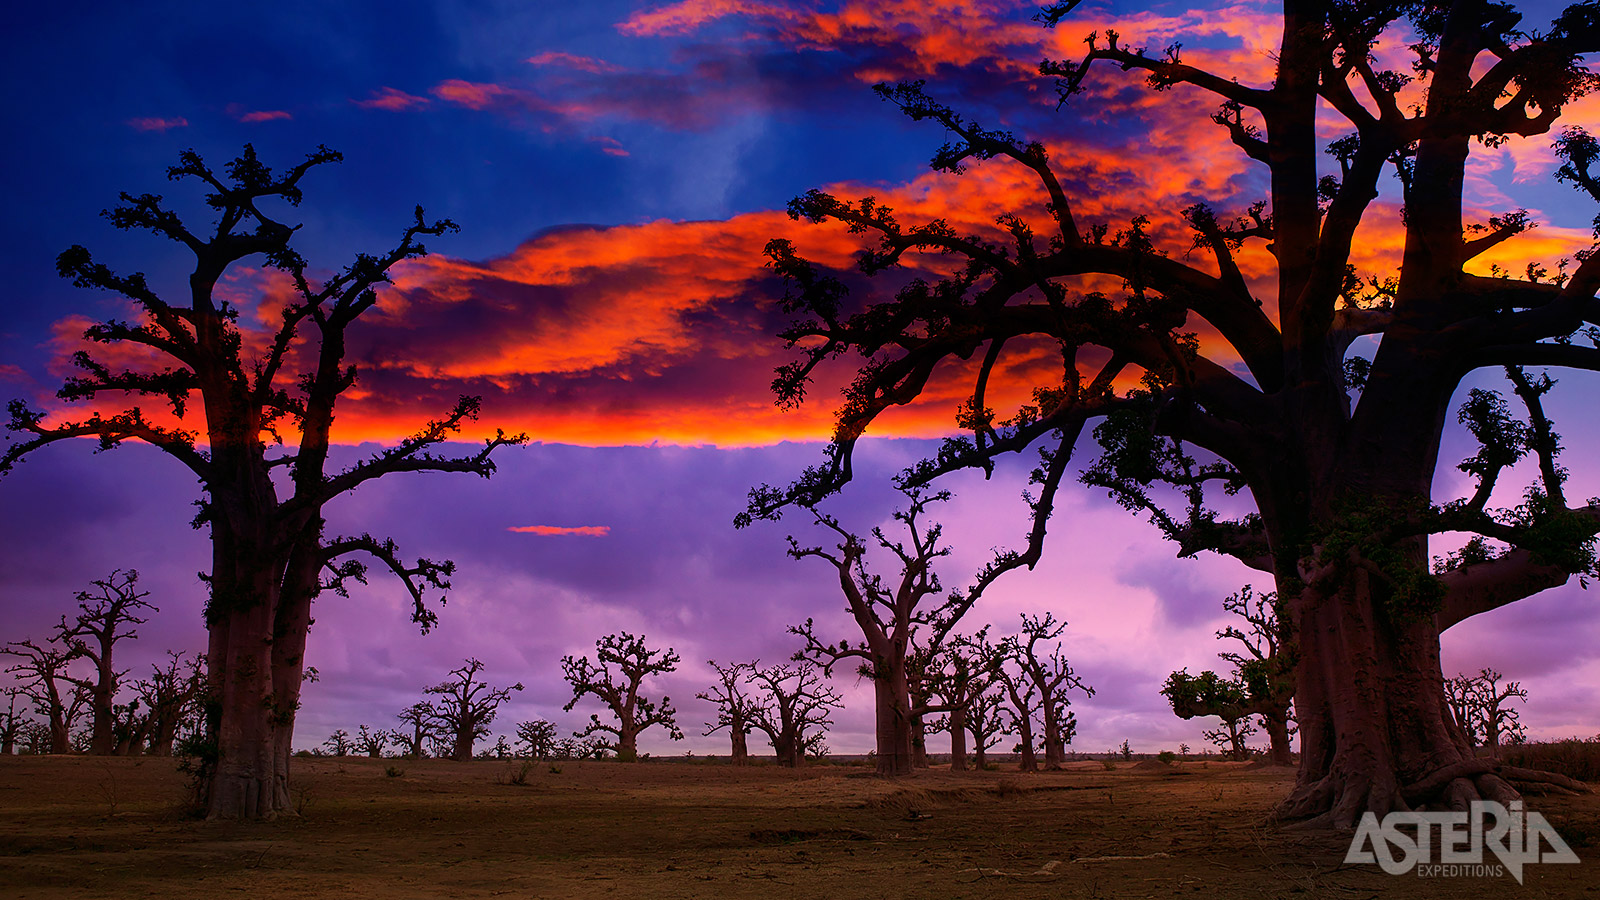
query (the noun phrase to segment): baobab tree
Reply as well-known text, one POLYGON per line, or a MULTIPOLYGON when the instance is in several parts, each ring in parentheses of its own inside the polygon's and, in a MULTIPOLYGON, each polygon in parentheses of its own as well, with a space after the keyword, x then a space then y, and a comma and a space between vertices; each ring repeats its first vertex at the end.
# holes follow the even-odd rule
POLYGON ((1512 700, 1526 702, 1529 693, 1516 681, 1500 682, 1504 677, 1499 671, 1485 667, 1475 676, 1459 675, 1446 680, 1447 701, 1467 740, 1474 746, 1483 746, 1497 752, 1503 736, 1518 743, 1525 735, 1519 711, 1509 705, 1512 700))
POLYGON ((365 754, 370 758, 377 758, 382 756, 385 749, 394 737, 390 732, 382 729, 374 730, 363 724, 358 727, 358 732, 352 740, 353 749, 365 754))
POLYGON ((761 693, 751 712, 751 725, 768 735, 780 765, 793 768, 803 766, 807 756, 821 746, 831 722, 831 713, 842 707, 842 699, 823 679, 823 672, 813 664, 803 662, 797 665, 779 664, 762 669, 751 663, 747 676, 761 693))
POLYGON ((179 733, 192 730, 198 723, 205 678, 201 659, 169 650, 165 666, 152 663, 150 677, 136 682, 134 688, 148 709, 150 718, 149 753, 160 756, 172 756, 179 733))
POLYGON ((597 748, 612 751, 622 761, 637 760, 637 737, 650 727, 662 726, 674 741, 684 737, 675 720, 676 711, 666 696, 658 703, 638 694, 645 678, 674 671, 681 657, 671 648, 661 651, 649 649, 644 636, 622 632, 602 637, 596 641, 597 664, 584 657, 563 656, 561 663, 564 676, 574 691, 564 709, 569 712, 584 695, 592 695, 605 704, 616 719, 615 725, 602 722, 597 714, 592 715, 590 724, 575 736, 581 738, 595 737, 597 748), (603 734, 613 735, 609 740, 603 734))
POLYGON ((966 727, 972 738, 972 759, 974 767, 980 771, 988 767, 987 751, 1000 742, 1006 731, 1003 710, 1006 705, 1006 698, 1001 690, 992 689, 986 692, 975 695, 969 703, 966 719, 966 727))
POLYGON ((1246 652, 1224 651, 1217 655, 1233 665, 1233 677, 1225 678, 1209 671, 1191 677, 1186 670, 1172 673, 1162 689, 1179 717, 1187 719, 1197 716, 1221 716, 1225 721, 1256 714, 1270 739, 1268 758, 1276 765, 1291 765, 1290 722, 1294 690, 1295 657, 1292 638, 1285 630, 1275 592, 1256 594, 1250 584, 1224 600, 1224 609, 1244 619, 1246 630, 1230 625, 1216 633, 1218 638, 1236 640, 1246 652))
POLYGON ((121 677, 128 673, 114 669, 113 656, 116 642, 137 637, 136 627, 148 621, 138 615, 142 611, 154 612, 158 609, 144 599, 150 594, 137 588, 139 573, 132 569, 124 571, 115 569, 107 578, 92 581, 93 591, 79 591, 76 596, 79 610, 71 623, 64 615, 58 625, 55 640, 68 648, 70 655, 87 659, 95 667, 91 678, 67 677, 90 695, 90 754, 111 755, 116 746, 113 708, 121 677))
POLYGON ((794 659, 818 662, 828 676, 841 660, 859 659, 859 672, 873 681, 875 700, 876 767, 881 775, 905 775, 915 766, 916 719, 911 698, 909 661, 919 629, 925 629, 927 647, 936 647, 998 576, 1016 565, 1007 557, 992 561, 965 591, 952 591, 936 604, 924 606, 925 600, 944 591, 932 562, 950 553, 950 547, 940 545, 942 525, 919 523, 929 504, 949 499, 949 491, 929 493, 914 489, 906 491, 907 508, 893 512, 894 519, 906 528, 910 543, 893 540, 878 526, 871 533, 877 546, 892 553, 901 566, 898 580, 892 587, 868 569, 865 560, 867 545, 861 538, 844 528, 836 518, 809 507, 815 522, 843 539, 835 553, 822 547, 803 546, 791 535, 789 555, 797 560, 815 556, 833 566, 850 612, 864 638, 857 643, 823 641, 816 633, 814 619, 788 629, 806 641, 794 659))
POLYGON ((17 711, 17 700, 22 691, 14 687, 9 687, 3 690, 7 705, 5 711, 0 714, 0 755, 13 755, 20 733, 29 720, 17 711))
MULTIPOLYGON (((785 307, 800 317, 781 337, 801 354, 774 382, 780 403, 799 403, 815 369, 852 352, 871 359, 848 387, 827 459, 786 489, 756 488, 747 516, 773 516, 786 505, 814 506, 849 479, 852 448, 885 409, 908 402, 948 374, 972 379, 957 416, 965 434, 904 475, 902 484, 919 487, 960 468, 990 469, 1008 453, 1041 449, 1028 554, 1034 554, 1080 434, 1091 424, 1102 454, 1082 477, 1152 520, 1183 556, 1217 551, 1271 575, 1300 649, 1294 684, 1302 753, 1296 784, 1277 817, 1350 829, 1363 814, 1519 796, 1511 781, 1535 776, 1474 756, 1445 706, 1438 636, 1452 625, 1592 571, 1600 507, 1568 502, 1541 396, 1551 383, 1529 367, 1599 370, 1600 254, 1584 254, 1575 267, 1533 265, 1520 278, 1473 260, 1534 224, 1523 210, 1471 219, 1462 197, 1473 146, 1550 133, 1568 103, 1597 84, 1578 56, 1600 49, 1600 19, 1591 3, 1573 5, 1548 26, 1525 32, 1510 6, 1476 0, 1446 5, 1288 0, 1270 79, 1258 84, 1191 65, 1174 42, 1163 54, 1122 44, 1116 31, 1089 35, 1082 59, 1043 63, 1070 115, 1116 70, 1146 74, 1156 104, 1210 95, 1220 106, 1210 119, 1226 132, 1265 194, 1236 215, 1193 196, 1173 196, 1120 222, 1088 220, 1096 179, 1072 179, 1072 147, 1048 147, 978 123, 933 98, 921 82, 878 86, 878 93, 913 119, 935 123, 952 136, 932 166, 953 175, 976 163, 1037 179, 1037 207, 995 210, 996 231, 963 235, 945 219, 907 226, 880 203, 811 192, 790 204, 795 217, 837 221, 878 240, 859 260, 868 275, 911 261, 935 270, 878 303, 854 305, 840 278, 811 264, 787 241, 771 241, 766 253, 789 285, 785 307), (1464 377, 1503 370, 1529 415, 1522 428, 1495 430, 1466 415, 1487 449, 1467 469, 1480 481, 1473 497, 1440 505, 1431 501, 1442 436, 1464 377), (990 374, 1013 371, 1043 342, 1060 351, 1061 375, 1037 379, 1032 401, 1007 415, 988 406, 990 374), (1396 276, 1354 270, 1357 227, 1403 234, 1396 276), (1430 535, 1480 535, 1492 543, 1492 558, 1434 573, 1428 568, 1430 535), (1524 497, 1498 511, 1488 503, 1505 466, 1523 456, 1537 460, 1539 475, 1524 497), (1214 489, 1243 493, 1255 509, 1233 519, 1207 505, 1214 489), (1410 51, 1410 71, 1386 71, 1374 50, 1381 38, 1410 51), (1401 204, 1374 204, 1392 171, 1401 204), (1328 142, 1333 119, 1352 133, 1328 142), (1193 238, 1171 239, 1180 218, 1193 238)), ((1560 179, 1600 200, 1600 141, 1570 127, 1556 141, 1560 179)), ((1069 20, 1079 0, 1063 0, 1039 13, 1051 28, 1069 20)))
POLYGON ((1242 761, 1250 758, 1251 752, 1246 742, 1251 735, 1255 734, 1257 729, 1250 716, 1235 709, 1222 714, 1220 728, 1202 731, 1202 736, 1209 742, 1217 746, 1227 760, 1242 761))
POLYGON ((518 723, 516 730, 517 741, 527 756, 537 759, 547 759, 554 757, 557 740, 557 728, 552 722, 541 719, 518 723))
POLYGON ((730 760, 735 765, 744 765, 748 760, 748 735, 753 727, 751 716, 755 706, 755 700, 745 693, 744 682, 748 673, 754 670, 756 663, 735 663, 722 667, 714 659, 707 662, 718 675, 719 682, 706 691, 695 694, 697 698, 713 704, 717 714, 714 722, 708 722, 702 736, 709 736, 724 728, 728 729, 730 738, 730 760))
POLYGON ((504 688, 497 688, 478 678, 485 665, 475 658, 469 658, 441 683, 425 689, 425 693, 438 697, 430 703, 434 736, 449 745, 451 757, 459 762, 473 759, 472 747, 476 740, 489 734, 489 725, 494 719, 500 706, 509 700, 512 692, 525 689, 520 682, 504 688))
POLYGON ((378 255, 361 254, 343 269, 318 282, 274 205, 296 207, 303 198, 301 182, 309 171, 342 158, 324 146, 290 169, 276 174, 248 146, 217 173, 190 149, 166 172, 170 180, 198 183, 215 218, 213 230, 192 229, 156 194, 121 194, 121 204, 103 214, 117 229, 150 231, 186 247, 196 260, 180 301, 169 302, 139 273, 119 275, 76 245, 57 257, 57 270, 77 286, 120 293, 139 311, 139 322, 109 321, 86 329, 85 340, 161 360, 143 368, 118 370, 83 349, 72 357, 82 374, 69 378, 57 395, 67 401, 97 401, 106 396, 160 397, 170 410, 148 415, 141 405, 74 419, 32 410, 21 400, 10 403, 10 429, 21 436, 0 458, 0 475, 42 446, 73 438, 94 438, 106 449, 133 439, 151 444, 184 465, 198 478, 203 492, 196 524, 210 527, 213 554, 205 616, 208 632, 207 746, 202 748, 200 785, 209 818, 267 818, 291 809, 288 771, 294 720, 300 701, 312 601, 328 587, 342 592, 348 579, 365 580, 366 566, 355 554, 370 556, 401 579, 413 599, 412 619, 425 629, 437 619, 423 591, 448 589, 453 564, 422 559, 408 566, 390 539, 324 535, 324 508, 333 500, 385 475, 432 470, 492 475, 492 451, 526 439, 498 433, 476 453, 448 458, 431 452, 479 413, 479 399, 470 396, 395 446, 341 471, 330 466, 335 405, 356 383, 358 371, 346 363, 350 326, 375 305, 394 265, 427 253, 420 239, 456 230, 448 219, 427 221, 420 206, 392 249, 378 255), (263 336, 240 325, 240 309, 215 289, 230 267, 250 257, 285 275, 287 300, 266 318, 275 330, 263 336), (196 394, 204 432, 186 426, 196 394))
POLYGON ((1013 638, 1002 643, 1002 664, 995 669, 996 679, 1005 700, 1001 710, 1006 720, 1005 731, 1018 735, 1019 771, 1038 772, 1037 742, 1035 736, 1035 715, 1041 710, 1037 684, 1026 672, 1015 666, 1015 647, 1010 645, 1013 638))
POLYGON ((403 749, 403 755, 412 759, 420 759, 427 755, 427 746, 433 737, 436 726, 436 712, 433 706, 426 702, 417 702, 401 711, 397 716, 404 727, 393 732, 394 739, 403 749))
POLYGON ((987 639, 988 625, 972 635, 953 636, 919 668, 923 696, 922 710, 925 714, 942 714, 941 728, 949 733, 951 740, 951 771, 962 771, 968 768, 967 736, 973 703, 994 685, 996 676, 994 670, 999 661, 987 639))
POLYGON ((1007 639, 1005 645, 1010 658, 1036 689, 1041 720, 1045 763, 1047 768, 1058 769, 1065 760, 1065 746, 1071 742, 1076 729, 1075 715, 1068 708, 1071 702, 1068 692, 1074 690, 1093 698, 1094 688, 1083 683, 1064 655, 1059 641, 1045 654, 1044 643, 1059 638, 1068 623, 1055 619, 1053 614, 1047 612, 1043 617, 1022 613, 1022 628, 1020 633, 1007 639))
POLYGON ((38 644, 30 638, 19 642, 9 642, 0 648, 0 654, 18 657, 21 661, 4 670, 16 677, 16 689, 31 701, 36 711, 44 718, 49 737, 49 753, 62 754, 71 752, 71 728, 89 703, 89 693, 83 686, 68 676, 67 668, 76 658, 71 649, 38 644))

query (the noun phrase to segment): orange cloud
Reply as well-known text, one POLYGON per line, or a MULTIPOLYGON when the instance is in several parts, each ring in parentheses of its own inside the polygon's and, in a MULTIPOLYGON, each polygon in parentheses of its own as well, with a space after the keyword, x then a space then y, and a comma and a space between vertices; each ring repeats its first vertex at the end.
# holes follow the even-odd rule
POLYGON ((239 122, 250 123, 255 123, 278 120, 292 120, 292 115, 286 111, 278 110, 252 111, 239 117, 239 122))
POLYGON ((372 93, 368 99, 350 101, 360 107, 391 111, 402 111, 430 105, 428 98, 413 95, 391 87, 384 87, 372 93))
POLYGON ((126 121, 127 125, 141 131, 147 131, 164 132, 174 128, 185 127, 189 124, 186 118, 180 117, 165 118, 157 117, 138 117, 126 121))
POLYGON ((538 66, 556 66, 595 74, 612 73, 624 71, 623 67, 600 60, 559 51, 549 51, 527 58, 527 63, 538 66))
POLYGON ((610 526, 581 526, 571 527, 540 525, 514 526, 507 529, 512 532, 533 534, 543 536, 574 535, 581 536, 602 537, 609 534, 610 526))

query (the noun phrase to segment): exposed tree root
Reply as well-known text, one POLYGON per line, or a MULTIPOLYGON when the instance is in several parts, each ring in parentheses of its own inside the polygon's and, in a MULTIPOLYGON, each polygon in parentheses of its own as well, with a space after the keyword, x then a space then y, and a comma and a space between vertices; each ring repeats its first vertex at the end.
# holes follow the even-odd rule
POLYGON ((1583 782, 1555 773, 1505 765, 1493 759, 1467 759, 1440 768, 1421 779, 1395 791, 1381 779, 1347 779, 1337 785, 1331 774, 1314 783, 1298 789, 1273 813, 1272 821, 1296 831, 1349 830, 1356 825, 1364 812, 1382 813, 1430 808, 1467 810, 1474 801, 1487 800, 1508 804, 1522 798, 1522 792, 1541 794, 1557 792, 1569 794, 1593 793, 1593 789, 1583 782))

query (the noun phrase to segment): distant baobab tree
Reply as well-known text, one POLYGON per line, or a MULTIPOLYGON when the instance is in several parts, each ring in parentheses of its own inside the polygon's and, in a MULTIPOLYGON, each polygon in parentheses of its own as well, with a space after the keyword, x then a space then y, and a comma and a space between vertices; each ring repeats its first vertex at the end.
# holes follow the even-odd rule
POLYGON ((166 665, 151 663, 151 676, 135 683, 134 687, 150 716, 149 753, 159 756, 172 756, 179 734, 192 732, 200 726, 201 700, 204 690, 204 675, 201 659, 180 652, 168 651, 166 665))
POLYGON ((726 728, 730 736, 730 761, 735 765, 745 765, 748 760, 748 735, 753 726, 751 719, 756 703, 745 691, 743 682, 747 674, 755 668, 753 663, 736 663, 721 667, 714 659, 707 662, 718 675, 719 681, 708 690, 696 694, 697 698, 713 704, 717 714, 715 721, 707 723, 703 735, 708 736, 726 728))
POLYGON ((835 553, 822 547, 803 546, 791 535, 789 555, 798 560, 813 557, 826 561, 835 570, 850 613, 862 635, 860 642, 822 640, 812 619, 789 630, 807 642, 794 659, 817 661, 828 675, 842 660, 857 659, 860 673, 873 681, 875 700, 876 767, 881 775, 906 775, 915 767, 916 721, 912 702, 909 663, 919 628, 930 647, 938 644, 1000 574, 1022 563, 1013 556, 1003 555, 985 568, 965 591, 952 591, 935 604, 924 606, 925 599, 944 592, 933 561, 949 554, 950 548, 941 545, 942 525, 920 521, 930 504, 949 499, 949 492, 906 491, 907 507, 892 514, 909 534, 909 542, 893 540, 879 527, 871 531, 875 543, 899 560, 899 578, 892 586, 866 567, 867 542, 843 527, 837 519, 808 506, 815 522, 842 539, 835 553))
POLYGON ((4 671, 16 677, 16 689, 31 701, 35 709, 46 720, 41 724, 48 730, 48 753, 61 754, 70 752, 72 727, 90 702, 89 690, 68 677, 67 667, 76 657, 70 648, 36 644, 31 638, 18 642, 9 642, 0 648, 0 653, 21 659, 4 671))
POLYGON ((87 692, 90 698, 90 754, 110 756, 116 749, 113 708, 121 679, 128 671, 116 671, 112 655, 118 641, 137 638, 136 626, 147 623, 138 613, 159 611, 145 600, 150 592, 137 590, 139 573, 131 568, 125 572, 115 569, 107 578, 91 581, 94 591, 81 591, 76 594, 79 610, 71 623, 64 615, 58 625, 55 640, 67 647, 71 656, 84 658, 94 665, 92 678, 67 677, 87 692))
POLYGON ((339 757, 349 756, 355 745, 348 732, 344 729, 338 729, 331 733, 328 739, 321 746, 328 751, 328 755, 339 757))
POLYGON ((424 691, 439 698, 430 703, 434 736, 450 747, 450 757, 458 761, 472 760, 475 741, 489 734, 489 725, 495 718, 499 707, 509 700, 511 692, 524 690, 521 682, 502 688, 493 687, 477 677, 485 666, 480 660, 469 658, 444 681, 424 691))
POLYGON ((1510 706, 1511 701, 1527 702, 1528 692, 1516 681, 1503 681, 1503 674, 1487 666, 1474 676, 1461 675, 1446 679, 1447 701, 1466 738, 1475 746, 1482 746, 1497 751, 1503 738, 1518 744, 1526 737, 1518 710, 1510 706))
POLYGON ((1171 673, 1162 691, 1179 717, 1187 719, 1199 716, 1219 716, 1226 722, 1256 714, 1270 739, 1268 758, 1276 765, 1292 765, 1291 726, 1295 662, 1294 643, 1279 612, 1276 593, 1255 594, 1251 585, 1245 587, 1225 600, 1223 608, 1245 620, 1247 631, 1231 625, 1217 632, 1219 638, 1236 640, 1246 652, 1226 651, 1217 654, 1234 666, 1232 678, 1225 678, 1207 670, 1199 676, 1189 676, 1186 670, 1171 673))
POLYGON ((591 663, 587 657, 564 656, 560 661, 564 676, 573 690, 573 695, 563 708, 569 712, 584 695, 592 695, 605 704, 616 720, 615 724, 603 722, 597 714, 591 716, 590 724, 575 736, 595 739, 597 748, 611 751, 622 761, 636 761, 638 736, 651 727, 662 726, 674 741, 684 737, 675 720, 676 711, 665 695, 658 703, 639 694, 645 678, 674 671, 681 657, 671 648, 662 651, 649 649, 644 636, 621 632, 602 637, 596 641, 596 663, 591 663))
POLYGON ((988 766, 987 751, 999 743, 1006 731, 1003 711, 1006 705, 1006 699, 1001 689, 993 689, 974 695, 969 702, 966 717, 966 727, 972 738, 972 759, 975 769, 982 770, 988 766))
POLYGON ((942 729, 949 733, 951 740, 951 771, 962 771, 968 769, 968 748, 967 739, 974 701, 994 686, 997 677, 994 670, 999 663, 987 639, 988 625, 973 635, 955 636, 946 640, 942 648, 931 654, 920 668, 920 679, 923 689, 923 707, 926 714, 942 714, 942 729))
POLYGON ((1020 671, 1021 676, 1031 681, 1037 692, 1046 769, 1059 769, 1065 760, 1065 746, 1071 742, 1076 730, 1076 717, 1069 709, 1071 701, 1068 692, 1075 690, 1087 697, 1094 697, 1094 688, 1085 684, 1072 668, 1063 652, 1059 640, 1046 655, 1043 643, 1058 639, 1068 623, 1056 620, 1051 612, 1041 616, 1022 614, 1022 631, 1005 642, 1005 652, 1020 671))
POLYGON ((380 758, 393 737, 389 731, 380 729, 376 730, 370 729, 365 723, 358 726, 358 732, 352 739, 352 746, 354 750, 365 754, 370 758, 380 758))
MULTIPOLYGON (((848 386, 827 458, 786 489, 757 488, 746 516, 772 516, 787 505, 815 506, 852 478, 851 451, 882 413, 961 377, 972 385, 955 412, 964 431, 900 481, 915 488, 962 468, 989 471, 1007 455, 1042 446, 1029 554, 1037 554, 1055 491, 1086 428, 1102 451, 1082 478, 1155 523, 1183 556, 1216 551, 1270 574, 1299 648, 1294 691, 1302 753, 1296 783, 1276 817, 1350 829, 1366 814, 1519 797, 1513 782, 1539 777, 1475 755, 1445 704, 1439 634, 1453 625, 1594 571, 1600 505, 1568 499, 1542 395, 1554 384, 1539 369, 1600 370, 1600 254, 1531 263, 1514 277, 1481 257, 1535 224, 1525 210, 1470 216, 1463 198, 1476 147, 1550 133, 1569 103, 1600 85, 1580 57, 1600 49, 1600 19, 1591 3, 1574 4, 1546 25, 1530 25, 1507 3, 1346 3, 1311 0, 1281 6, 1281 39, 1263 73, 1210 72, 1183 59, 1180 41, 1161 51, 1123 44, 1116 30, 1090 33, 1081 59, 1042 63, 1069 116, 1120 84, 1116 69, 1147 77, 1155 110, 1187 117, 1206 96, 1220 104, 1209 117, 1237 147, 1240 175, 1265 193, 1229 212, 1186 194, 1133 202, 1123 187, 1075 170, 1071 145, 1053 148, 974 121, 934 98, 922 81, 877 86, 880 97, 949 136, 931 165, 951 175, 978 164, 1037 183, 1032 204, 961 213, 998 226, 968 235, 935 210, 928 221, 904 224, 887 205, 811 191, 789 205, 796 219, 831 220, 867 237, 858 265, 868 275, 913 262, 934 272, 903 278, 896 297, 851 298, 841 278, 806 261, 788 240, 770 241, 766 254, 790 288, 781 304, 795 322, 779 336, 799 357, 777 372, 779 403, 800 404, 815 370, 836 359, 866 360, 848 386), (1462 466, 1479 481, 1471 498, 1433 503, 1442 438, 1464 378, 1501 371, 1528 413, 1522 422, 1475 402, 1462 415, 1485 449, 1462 466), (1045 345, 1062 364, 1031 382, 1032 400, 998 412, 990 406, 990 376, 1029 369, 1045 345), (1429 537, 1451 532, 1484 537, 1491 551, 1470 564, 1430 571, 1429 537), (1399 265, 1361 272, 1358 234, 1394 234, 1399 265), (1526 456, 1540 471, 1525 495, 1491 504, 1502 470, 1526 456), (1233 519, 1208 505, 1216 489, 1250 499, 1255 510, 1233 519), (1379 41, 1409 57, 1397 70, 1382 69, 1379 41), (1393 183, 1400 204, 1373 203, 1393 183)), ((1600 200, 1600 140, 1570 125, 1556 138, 1557 178, 1600 200)), ((1071 20, 1080 0, 1061 0, 1038 13, 1049 27, 1071 20)))
POLYGON ((393 736, 402 749, 405 757, 419 760, 427 755, 427 748, 433 737, 436 726, 436 713, 432 705, 426 702, 416 702, 396 715, 404 727, 394 730, 393 736))
POLYGON ((828 727, 832 725, 831 713, 842 707, 842 699, 823 679, 821 669, 804 661, 796 665, 779 664, 763 669, 752 663, 747 675, 760 693, 751 714, 752 725, 766 734, 772 744, 779 764, 789 768, 803 767, 807 756, 821 748, 828 727))
POLYGON ((23 728, 29 720, 17 710, 17 700, 21 693, 17 687, 7 687, 3 691, 6 703, 5 711, 0 711, 0 755, 13 755, 23 728))
POLYGON ((493 474, 492 451, 525 440, 498 433, 476 453, 448 458, 431 452, 478 415, 479 399, 465 396, 452 409, 400 443, 342 471, 329 471, 336 402, 357 382, 357 369, 346 362, 350 327, 376 304, 393 265, 426 254, 420 239, 456 230, 449 219, 428 221, 419 205, 394 248, 378 255, 360 254, 347 267, 318 282, 291 240, 298 227, 285 224, 270 204, 299 206, 305 174, 342 157, 324 146, 290 169, 275 174, 247 143, 242 154, 216 171, 190 149, 166 172, 169 180, 199 183, 215 219, 211 231, 192 229, 155 194, 127 194, 104 216, 119 230, 147 230, 180 244, 196 259, 181 301, 169 302, 139 273, 118 275, 77 245, 59 255, 57 269, 77 286, 120 293, 140 312, 137 321, 114 320, 91 326, 84 334, 90 343, 134 347, 163 361, 141 369, 118 370, 84 350, 72 357, 82 374, 68 379, 58 395, 68 401, 95 401, 109 394, 161 398, 171 414, 148 414, 142 405, 72 420, 32 410, 21 400, 10 403, 10 429, 22 437, 0 457, 0 473, 9 472, 26 454, 57 441, 88 436, 107 449, 132 439, 151 444, 183 464, 199 479, 203 493, 196 525, 210 526, 213 553, 206 618, 209 633, 207 746, 201 753, 200 785, 208 818, 267 818, 290 809, 289 770, 293 726, 300 699, 312 600, 324 589, 365 577, 366 567, 351 555, 365 553, 399 577, 412 595, 414 620, 425 630, 437 616, 423 598, 425 589, 447 590, 453 564, 422 559, 408 566, 392 542, 370 536, 324 536, 324 508, 333 500, 375 479, 401 472, 434 471, 493 474), (240 327, 240 309, 215 290, 231 266, 253 256, 292 284, 282 305, 267 316, 276 331, 258 341, 240 327), (197 395, 203 433, 185 426, 197 395))
POLYGON ((516 726, 517 742, 525 755, 537 759, 548 759, 554 757, 557 743, 557 727, 552 723, 542 719, 537 719, 520 723, 516 726))

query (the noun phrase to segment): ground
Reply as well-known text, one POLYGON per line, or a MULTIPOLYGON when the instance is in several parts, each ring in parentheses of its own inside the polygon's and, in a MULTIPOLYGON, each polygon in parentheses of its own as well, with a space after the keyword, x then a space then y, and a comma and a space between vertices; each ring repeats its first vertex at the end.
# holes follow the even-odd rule
POLYGON ((684 898, 1190 898, 1546 897, 1600 898, 1600 795, 1531 798, 1584 861, 1578 865, 1529 865, 1521 888, 1511 878, 1386 876, 1376 865, 1343 866, 1350 835, 1282 831, 1266 824, 1267 814, 1293 783, 1292 771, 1223 763, 1077 763, 1059 773, 929 771, 891 781, 847 765, 793 770, 674 762, 411 761, 357 758, 295 759, 296 815, 264 824, 211 824, 188 817, 181 803, 184 780, 170 760, 72 757, 0 757, 0 897, 28 900, 55 898, 224 898, 241 894, 311 898, 645 897, 684 898))

